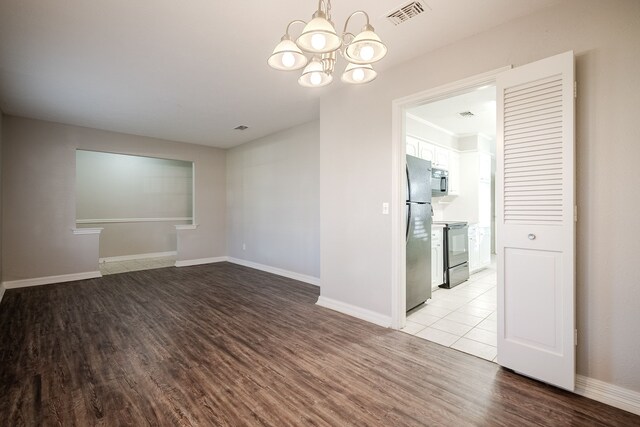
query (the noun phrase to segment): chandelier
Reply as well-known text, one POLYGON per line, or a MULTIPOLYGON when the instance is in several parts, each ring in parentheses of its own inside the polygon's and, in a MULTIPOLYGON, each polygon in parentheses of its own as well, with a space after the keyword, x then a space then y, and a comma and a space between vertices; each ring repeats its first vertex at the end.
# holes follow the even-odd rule
POLYGON ((341 37, 337 34, 331 18, 331 0, 319 0, 318 9, 313 15, 311 21, 293 20, 286 26, 286 32, 268 60, 268 64, 276 70, 287 71, 298 70, 304 68, 298 82, 303 87, 320 87, 328 85, 333 81, 337 52, 349 62, 342 75, 341 80, 346 83, 359 84, 367 83, 375 79, 377 75, 371 64, 380 60, 387 54, 387 49, 372 27, 367 13, 361 10, 352 13, 347 19, 341 37), (359 14, 366 16, 366 24, 357 35, 347 32, 347 27, 351 18, 359 14), (295 41, 291 38, 290 29, 293 24, 303 24, 304 28, 295 41))

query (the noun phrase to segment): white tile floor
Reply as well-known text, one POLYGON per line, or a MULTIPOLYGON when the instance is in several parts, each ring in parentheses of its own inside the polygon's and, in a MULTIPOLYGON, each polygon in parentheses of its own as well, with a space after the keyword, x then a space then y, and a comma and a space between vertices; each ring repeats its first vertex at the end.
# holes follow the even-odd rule
POLYGON ((403 332, 495 362, 497 353, 496 344, 497 337, 496 312, 496 277, 495 262, 491 267, 472 275, 468 281, 451 289, 439 289, 433 292, 433 298, 424 305, 410 312, 407 317, 407 322, 403 332))
POLYGON ((132 271, 146 270, 160 268, 175 266, 176 258, 174 257, 162 257, 160 258, 150 258, 124 261, 100 263, 100 271, 102 275, 117 274, 132 271))

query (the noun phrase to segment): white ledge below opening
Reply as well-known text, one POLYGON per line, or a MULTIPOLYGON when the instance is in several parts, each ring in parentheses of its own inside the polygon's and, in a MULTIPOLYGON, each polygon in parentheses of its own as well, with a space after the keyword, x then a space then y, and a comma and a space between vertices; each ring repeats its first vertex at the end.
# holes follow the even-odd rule
POLYGON ((193 230, 197 229, 198 225, 199 224, 183 224, 181 225, 175 225, 176 230, 193 230))
POLYGON ((103 229, 104 228, 72 228, 72 231, 74 235, 85 235, 100 234, 103 229))

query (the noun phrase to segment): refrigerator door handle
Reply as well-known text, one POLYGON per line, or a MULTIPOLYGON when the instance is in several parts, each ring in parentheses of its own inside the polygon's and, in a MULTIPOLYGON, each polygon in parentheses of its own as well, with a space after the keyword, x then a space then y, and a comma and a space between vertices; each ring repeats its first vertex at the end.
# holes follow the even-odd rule
POLYGON ((406 174, 407 190, 406 199, 407 201, 411 201, 411 186, 409 174, 408 165, 406 167, 406 174))
POLYGON ((406 204, 407 210, 406 208, 407 213, 406 218, 406 236, 405 240, 408 241, 409 232, 410 228, 411 220, 411 204, 409 203, 406 204))

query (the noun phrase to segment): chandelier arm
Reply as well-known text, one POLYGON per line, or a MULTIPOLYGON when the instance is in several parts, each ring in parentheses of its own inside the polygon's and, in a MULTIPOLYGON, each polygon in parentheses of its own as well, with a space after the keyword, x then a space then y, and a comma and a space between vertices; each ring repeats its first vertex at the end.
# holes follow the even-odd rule
POLYGON ((289 32, 290 30, 291 25, 298 23, 302 23, 304 25, 308 24, 305 21, 301 20, 293 20, 287 25, 286 30, 286 36, 290 36, 289 32))
POLYGON ((351 18, 358 14, 362 14, 365 15, 366 19, 366 25, 369 26, 370 24, 370 20, 369 16, 366 12, 362 10, 359 10, 354 12, 349 16, 345 22, 344 28, 343 30, 343 34, 347 34, 347 27, 349 22, 351 18))

